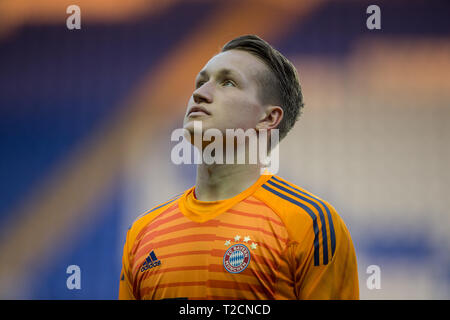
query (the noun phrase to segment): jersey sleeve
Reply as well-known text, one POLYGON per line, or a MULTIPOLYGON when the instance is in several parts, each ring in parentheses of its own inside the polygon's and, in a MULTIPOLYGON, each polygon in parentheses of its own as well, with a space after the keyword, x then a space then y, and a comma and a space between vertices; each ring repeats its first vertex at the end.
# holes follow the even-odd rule
POLYGON ((313 227, 309 228, 311 231, 306 234, 304 240, 292 246, 291 250, 294 262, 294 267, 295 291, 298 299, 309 300, 354 300, 359 299, 359 287, 356 256, 352 240, 350 234, 341 218, 333 211, 333 217, 336 236, 336 249, 330 260, 326 264, 322 263, 317 264, 314 260, 314 247, 315 235, 313 227))
POLYGON ((175 202, 182 195, 180 194, 170 200, 147 211, 138 216, 131 225, 127 232, 125 244, 123 249, 122 264, 119 287, 119 300, 139 300, 140 298, 137 291, 135 291, 135 287, 134 279, 132 275, 132 261, 134 261, 134 256, 131 252, 136 240, 143 228, 155 218, 159 214, 165 210, 175 202))
POLYGON ((129 259, 129 255, 128 246, 130 229, 127 233, 127 237, 125 243, 123 251, 122 264, 122 268, 120 277, 119 290, 119 300, 135 300, 133 292, 133 288, 131 280, 130 266, 129 259))

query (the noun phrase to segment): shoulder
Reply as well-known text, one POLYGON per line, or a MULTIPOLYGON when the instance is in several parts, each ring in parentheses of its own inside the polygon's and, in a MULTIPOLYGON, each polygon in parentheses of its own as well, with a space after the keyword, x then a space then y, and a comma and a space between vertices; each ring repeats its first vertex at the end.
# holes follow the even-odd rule
POLYGON ((155 206, 139 215, 129 227, 128 231, 127 240, 131 244, 145 227, 158 216, 177 206, 179 200, 186 191, 182 193, 172 197, 169 199, 155 206))
POLYGON ((285 224, 292 239, 296 241, 302 241, 306 234, 312 234, 316 237, 324 238, 325 241, 330 242, 331 247, 335 247, 335 228, 343 223, 336 210, 329 202, 301 187, 278 176, 274 175, 263 184, 258 190, 256 196, 274 211, 278 214, 285 224))
POLYGON ((317 214, 324 214, 337 215, 335 208, 327 201, 307 190, 278 176, 274 175, 264 183, 258 191, 258 197, 280 215, 290 215, 294 214, 296 218, 299 218, 312 221, 317 219, 317 214))

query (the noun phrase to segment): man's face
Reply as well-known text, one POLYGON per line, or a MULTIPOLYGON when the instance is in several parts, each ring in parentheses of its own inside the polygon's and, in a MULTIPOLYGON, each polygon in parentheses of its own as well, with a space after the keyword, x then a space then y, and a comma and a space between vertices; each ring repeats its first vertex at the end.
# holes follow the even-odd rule
POLYGON ((184 126, 193 136, 194 128, 194 121, 202 121, 202 131, 212 128, 219 129, 224 135, 227 129, 241 129, 245 130, 256 127, 260 119, 264 117, 264 110, 259 98, 259 86, 256 78, 268 69, 264 63, 250 53, 240 50, 232 50, 216 54, 199 73, 195 81, 195 89, 189 100, 184 120, 184 126))

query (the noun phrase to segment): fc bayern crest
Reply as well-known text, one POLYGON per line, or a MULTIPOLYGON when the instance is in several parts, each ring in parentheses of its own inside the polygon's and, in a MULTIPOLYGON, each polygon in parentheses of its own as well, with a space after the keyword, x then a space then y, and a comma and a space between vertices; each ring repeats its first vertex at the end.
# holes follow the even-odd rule
POLYGON ((241 244, 236 244, 227 249, 224 255, 223 263, 226 270, 231 273, 239 273, 246 269, 250 262, 251 257, 249 249, 245 245, 241 244))

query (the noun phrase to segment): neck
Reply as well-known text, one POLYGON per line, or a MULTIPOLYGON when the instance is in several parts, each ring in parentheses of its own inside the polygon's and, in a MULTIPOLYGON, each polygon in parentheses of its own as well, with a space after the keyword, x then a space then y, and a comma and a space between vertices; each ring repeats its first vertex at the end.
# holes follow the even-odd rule
POLYGON ((214 164, 210 165, 204 164, 200 164, 197 168, 197 174, 195 192, 197 199, 201 201, 216 201, 231 198, 235 196, 248 188, 256 182, 260 176, 260 165, 238 164, 214 164))

